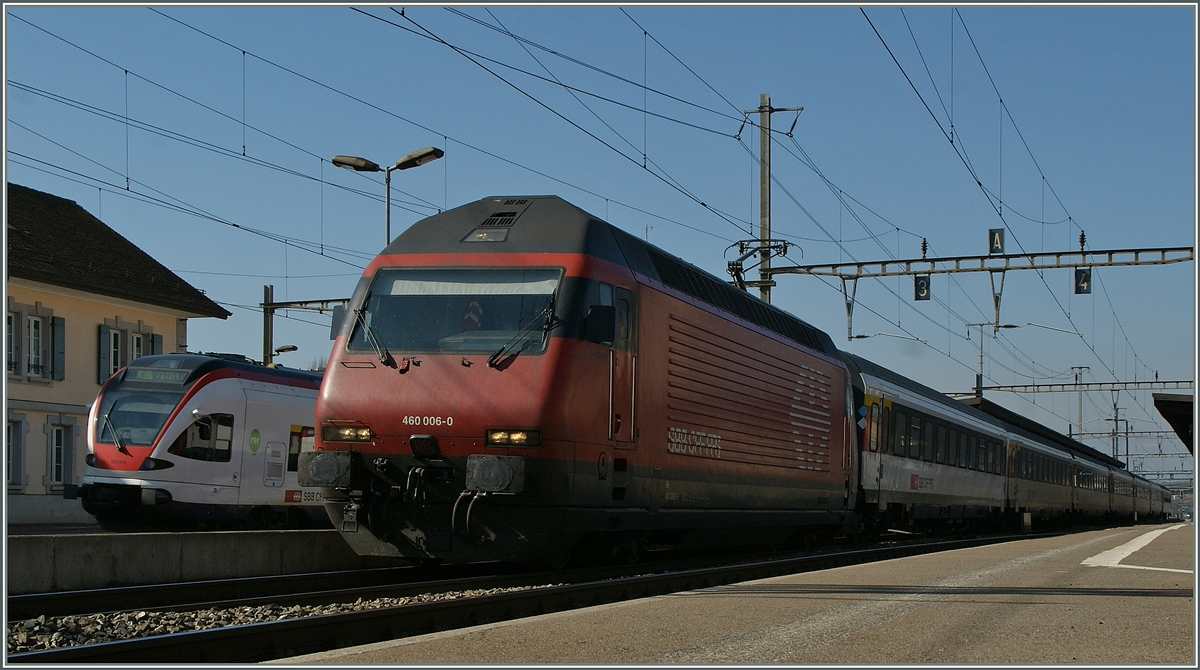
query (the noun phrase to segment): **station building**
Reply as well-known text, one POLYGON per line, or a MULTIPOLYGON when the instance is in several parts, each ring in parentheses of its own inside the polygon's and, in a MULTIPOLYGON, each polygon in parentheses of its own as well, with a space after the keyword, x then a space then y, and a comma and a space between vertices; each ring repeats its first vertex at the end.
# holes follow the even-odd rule
POLYGON ((86 448, 87 413, 101 386, 111 375, 141 355, 187 351, 187 320, 206 316, 225 319, 231 314, 73 201, 15 184, 6 185, 6 364, 5 395, 7 416, 4 461, 7 489, 5 512, 7 524, 91 522, 78 501, 62 498, 65 486, 81 484, 86 448))

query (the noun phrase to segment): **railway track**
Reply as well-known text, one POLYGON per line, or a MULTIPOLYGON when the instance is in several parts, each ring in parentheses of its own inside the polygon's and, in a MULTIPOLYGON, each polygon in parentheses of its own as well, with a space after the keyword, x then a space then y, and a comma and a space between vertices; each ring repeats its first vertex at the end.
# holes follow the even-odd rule
MULTIPOLYGON (((554 573, 518 573, 481 575, 436 581, 386 585, 377 584, 225 600, 207 600, 203 606, 257 602, 325 603, 387 594, 444 593, 447 597, 426 596, 400 605, 277 620, 50 649, 7 654, 9 663, 65 664, 70 663, 239 663, 258 662, 534 615, 796 573, 1042 536, 1025 534, 900 543, 868 548, 836 549, 814 554, 760 559, 672 570, 661 565, 630 566, 554 573)), ((182 609, 178 604, 159 609, 182 609)))

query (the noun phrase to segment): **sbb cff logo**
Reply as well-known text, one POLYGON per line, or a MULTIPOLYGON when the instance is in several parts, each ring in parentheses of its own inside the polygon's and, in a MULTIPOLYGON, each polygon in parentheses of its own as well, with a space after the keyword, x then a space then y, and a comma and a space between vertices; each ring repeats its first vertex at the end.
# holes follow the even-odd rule
POLYGON ((287 503, 298 503, 302 502, 302 491, 298 490, 285 490, 285 496, 284 501, 287 503))

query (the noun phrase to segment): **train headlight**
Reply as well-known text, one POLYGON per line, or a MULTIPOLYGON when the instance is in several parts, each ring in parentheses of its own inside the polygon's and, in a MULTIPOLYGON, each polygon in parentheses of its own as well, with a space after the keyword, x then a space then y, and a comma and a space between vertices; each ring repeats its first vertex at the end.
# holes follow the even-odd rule
POLYGON ((486 433, 486 444, 490 446, 541 446, 541 435, 539 430, 489 429, 486 433))
POLYGON ((166 469, 174 466, 174 463, 169 461, 149 457, 144 459, 138 469, 140 471, 154 471, 166 469))
POLYGON ((324 441, 329 442, 333 441, 338 442, 370 442, 372 438, 371 429, 365 425, 339 426, 331 424, 326 424, 322 426, 322 436, 324 441))
POLYGON ((467 490, 496 493, 520 493, 524 487, 524 459, 520 457, 499 456, 480 454, 468 455, 466 467, 466 486, 467 490))

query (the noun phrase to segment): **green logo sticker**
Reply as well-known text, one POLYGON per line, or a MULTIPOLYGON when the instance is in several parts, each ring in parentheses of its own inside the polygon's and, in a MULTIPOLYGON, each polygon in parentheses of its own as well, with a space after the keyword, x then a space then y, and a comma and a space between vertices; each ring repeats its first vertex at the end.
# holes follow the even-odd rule
POLYGON ((252 453, 256 453, 261 445, 261 436, 258 428, 251 431, 249 439, 249 447, 252 453))

